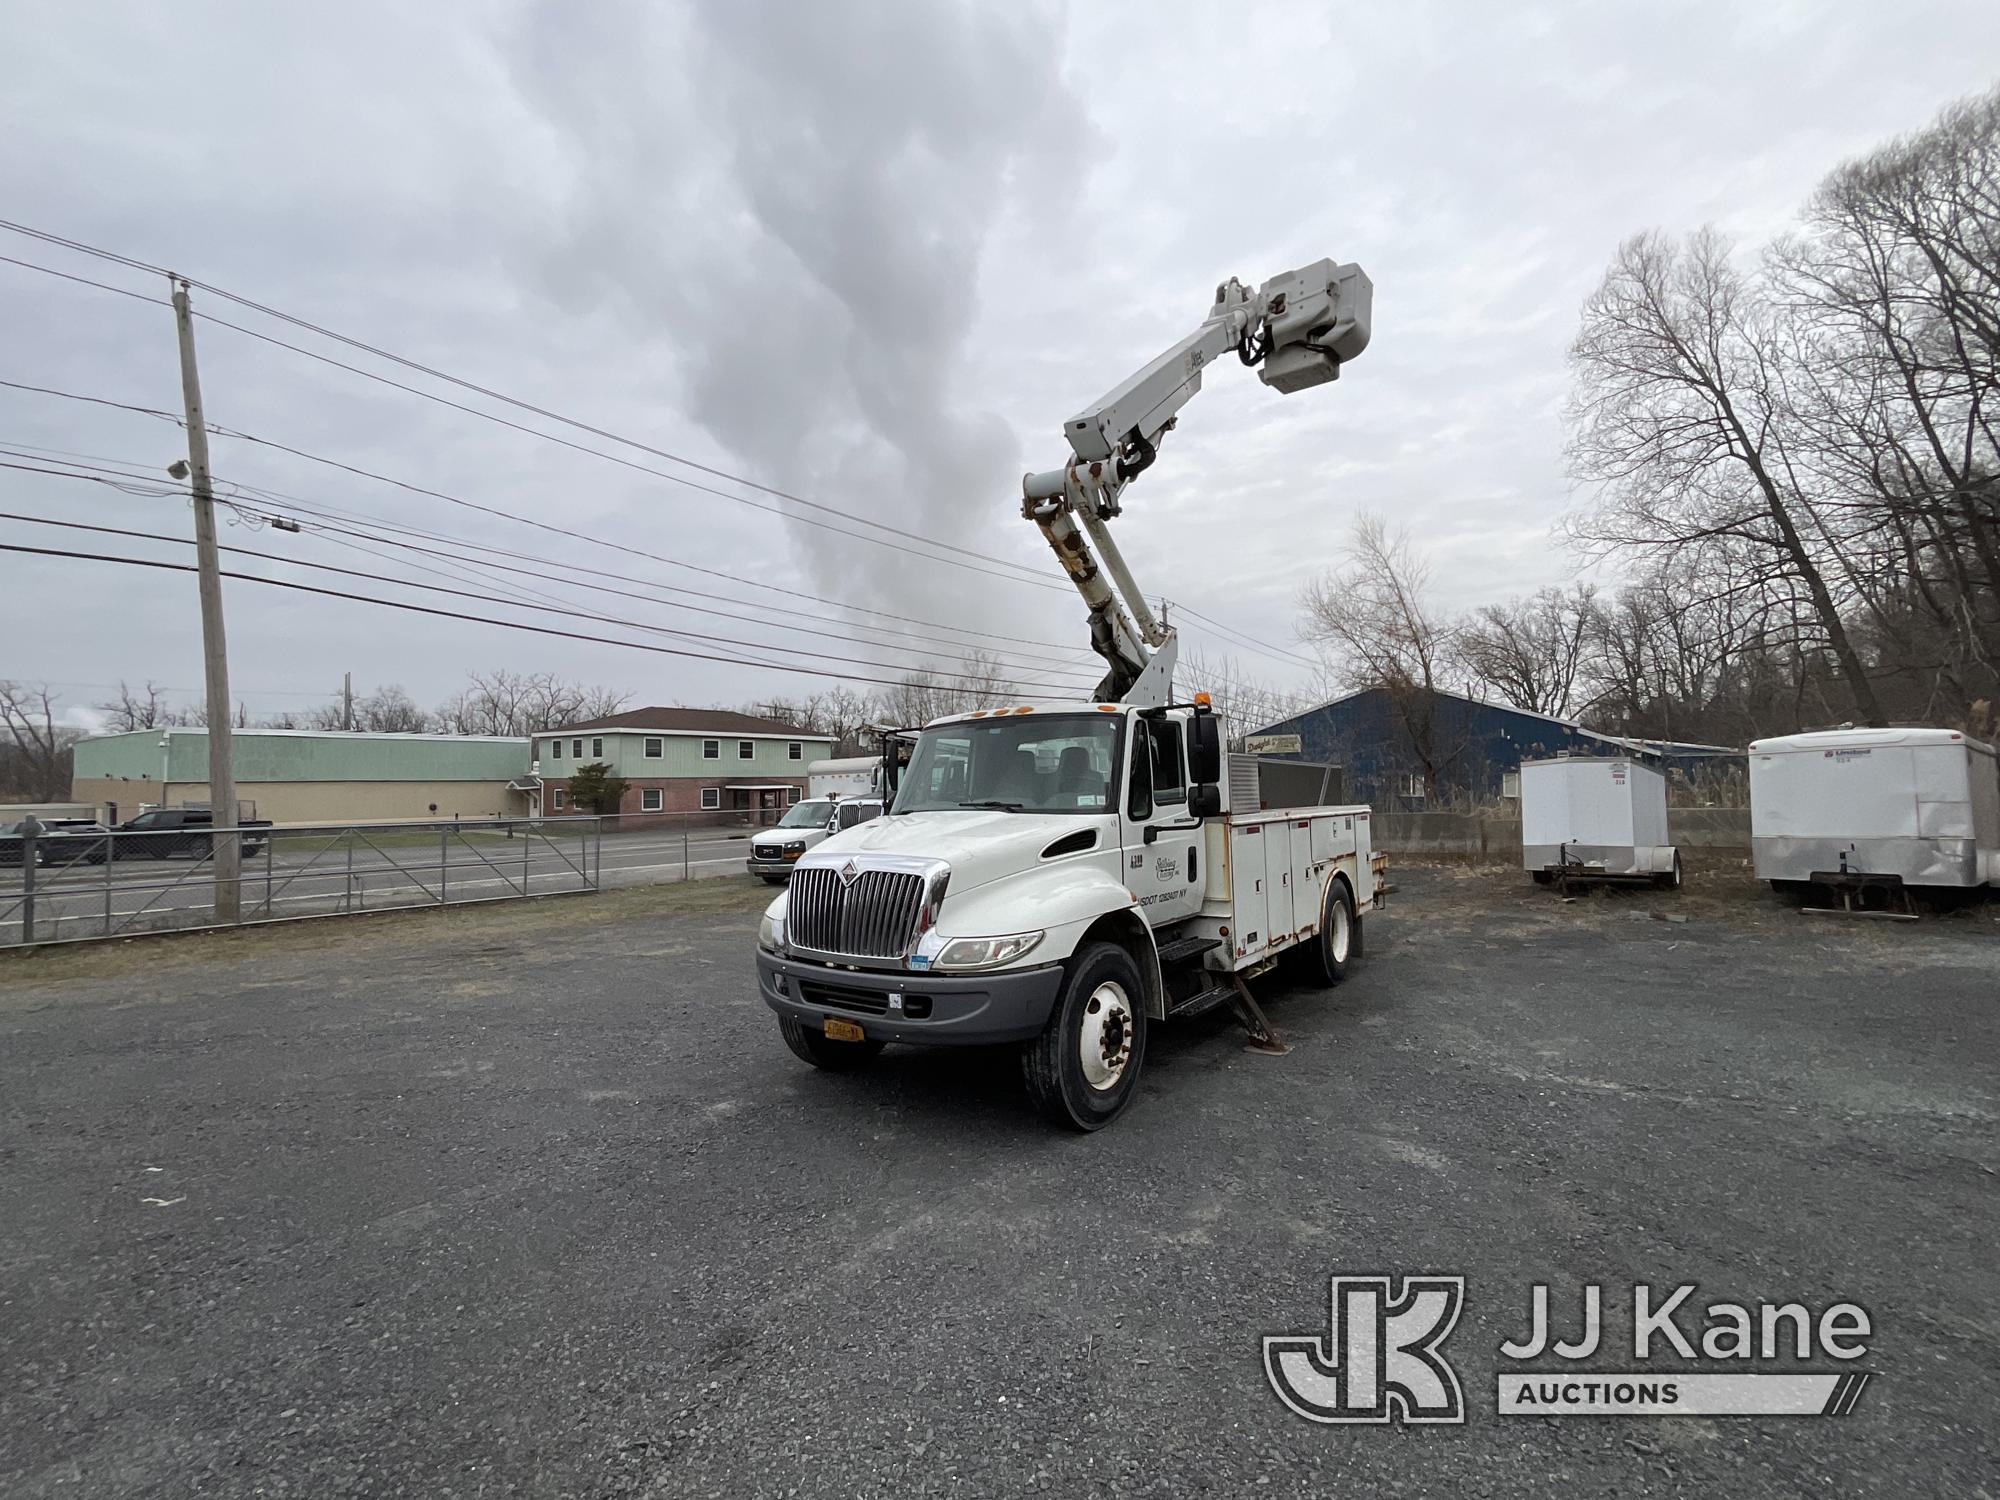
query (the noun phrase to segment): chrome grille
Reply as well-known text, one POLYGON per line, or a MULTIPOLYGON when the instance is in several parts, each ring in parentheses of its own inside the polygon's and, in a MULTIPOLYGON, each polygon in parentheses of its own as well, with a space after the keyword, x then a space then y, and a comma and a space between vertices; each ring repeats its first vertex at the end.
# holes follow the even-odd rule
POLYGON ((838 868, 810 867, 793 870, 788 901, 788 937, 793 945, 818 952, 858 957, 894 959, 902 957, 912 943, 923 900, 924 879, 916 873, 874 869, 861 870, 851 883, 842 881, 838 868))

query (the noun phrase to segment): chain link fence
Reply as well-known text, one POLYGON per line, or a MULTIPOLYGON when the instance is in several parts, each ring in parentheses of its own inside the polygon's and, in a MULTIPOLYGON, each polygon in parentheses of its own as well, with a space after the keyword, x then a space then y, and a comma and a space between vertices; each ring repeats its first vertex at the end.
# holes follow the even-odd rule
MULTIPOLYGON (((600 819, 571 817, 213 829, 199 825, 152 831, 113 830, 94 825, 24 823, 0 835, 0 948, 407 908, 522 898, 602 888, 604 830, 600 819), (234 843, 240 864, 233 891, 218 888, 217 847, 234 843)), ((692 862, 682 853, 683 875, 692 862)))

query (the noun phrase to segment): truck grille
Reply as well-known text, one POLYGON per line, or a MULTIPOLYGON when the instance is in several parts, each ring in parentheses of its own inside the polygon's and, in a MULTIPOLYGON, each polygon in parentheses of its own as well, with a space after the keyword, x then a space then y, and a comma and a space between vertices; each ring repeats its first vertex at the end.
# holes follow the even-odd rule
POLYGON ((902 957, 914 937, 923 899, 924 880, 919 874, 884 870, 863 870, 849 883, 842 881, 839 870, 829 867, 795 868, 791 879, 787 922, 790 941, 797 946, 819 952, 861 957, 894 959, 902 957))
POLYGON ((774 861, 780 858, 782 854, 782 847, 777 845, 752 845, 752 857, 761 860, 774 861))

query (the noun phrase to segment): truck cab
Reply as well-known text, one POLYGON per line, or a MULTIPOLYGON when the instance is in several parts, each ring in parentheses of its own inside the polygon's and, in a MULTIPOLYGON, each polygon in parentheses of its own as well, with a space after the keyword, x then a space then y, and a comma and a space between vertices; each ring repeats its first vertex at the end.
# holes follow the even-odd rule
POLYGON ((1103 703, 1060 708, 1005 708, 936 720, 916 737, 887 815, 833 835, 792 862, 790 888, 769 907, 759 932, 759 985, 793 1051, 819 1067, 859 1066, 890 1041, 928 1045, 1021 1044, 1028 1089, 1047 1115, 1074 1128, 1095 1129, 1123 1111, 1142 1066, 1147 1025, 1245 997, 1238 981, 1296 947, 1314 958, 1329 983, 1359 954, 1360 913, 1372 896, 1365 808, 1224 812, 1218 722, 1202 705, 1142 708, 1103 703), (1345 824, 1314 847, 1314 818, 1345 824))

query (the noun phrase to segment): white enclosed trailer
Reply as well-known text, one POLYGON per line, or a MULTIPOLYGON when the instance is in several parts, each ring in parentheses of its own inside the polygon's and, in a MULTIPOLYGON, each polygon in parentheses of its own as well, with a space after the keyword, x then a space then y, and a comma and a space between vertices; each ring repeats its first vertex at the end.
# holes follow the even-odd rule
POLYGON ((2000 781, 1994 748, 1954 731, 1934 728, 1863 728, 1755 740, 1749 747, 1753 858, 1756 877, 1776 883, 1859 884, 1968 888, 2000 883, 2000 781))
POLYGON ((1678 851, 1669 843, 1665 778, 1658 770, 1627 757, 1571 757, 1523 762, 1519 770, 1524 867, 1544 882, 1558 878, 1648 879, 1674 888, 1682 882, 1682 867, 1678 851))
POLYGON ((815 799, 828 797, 851 798, 867 797, 875 794, 880 783, 881 761, 880 756, 863 756, 817 761, 807 766, 808 796, 815 799))

